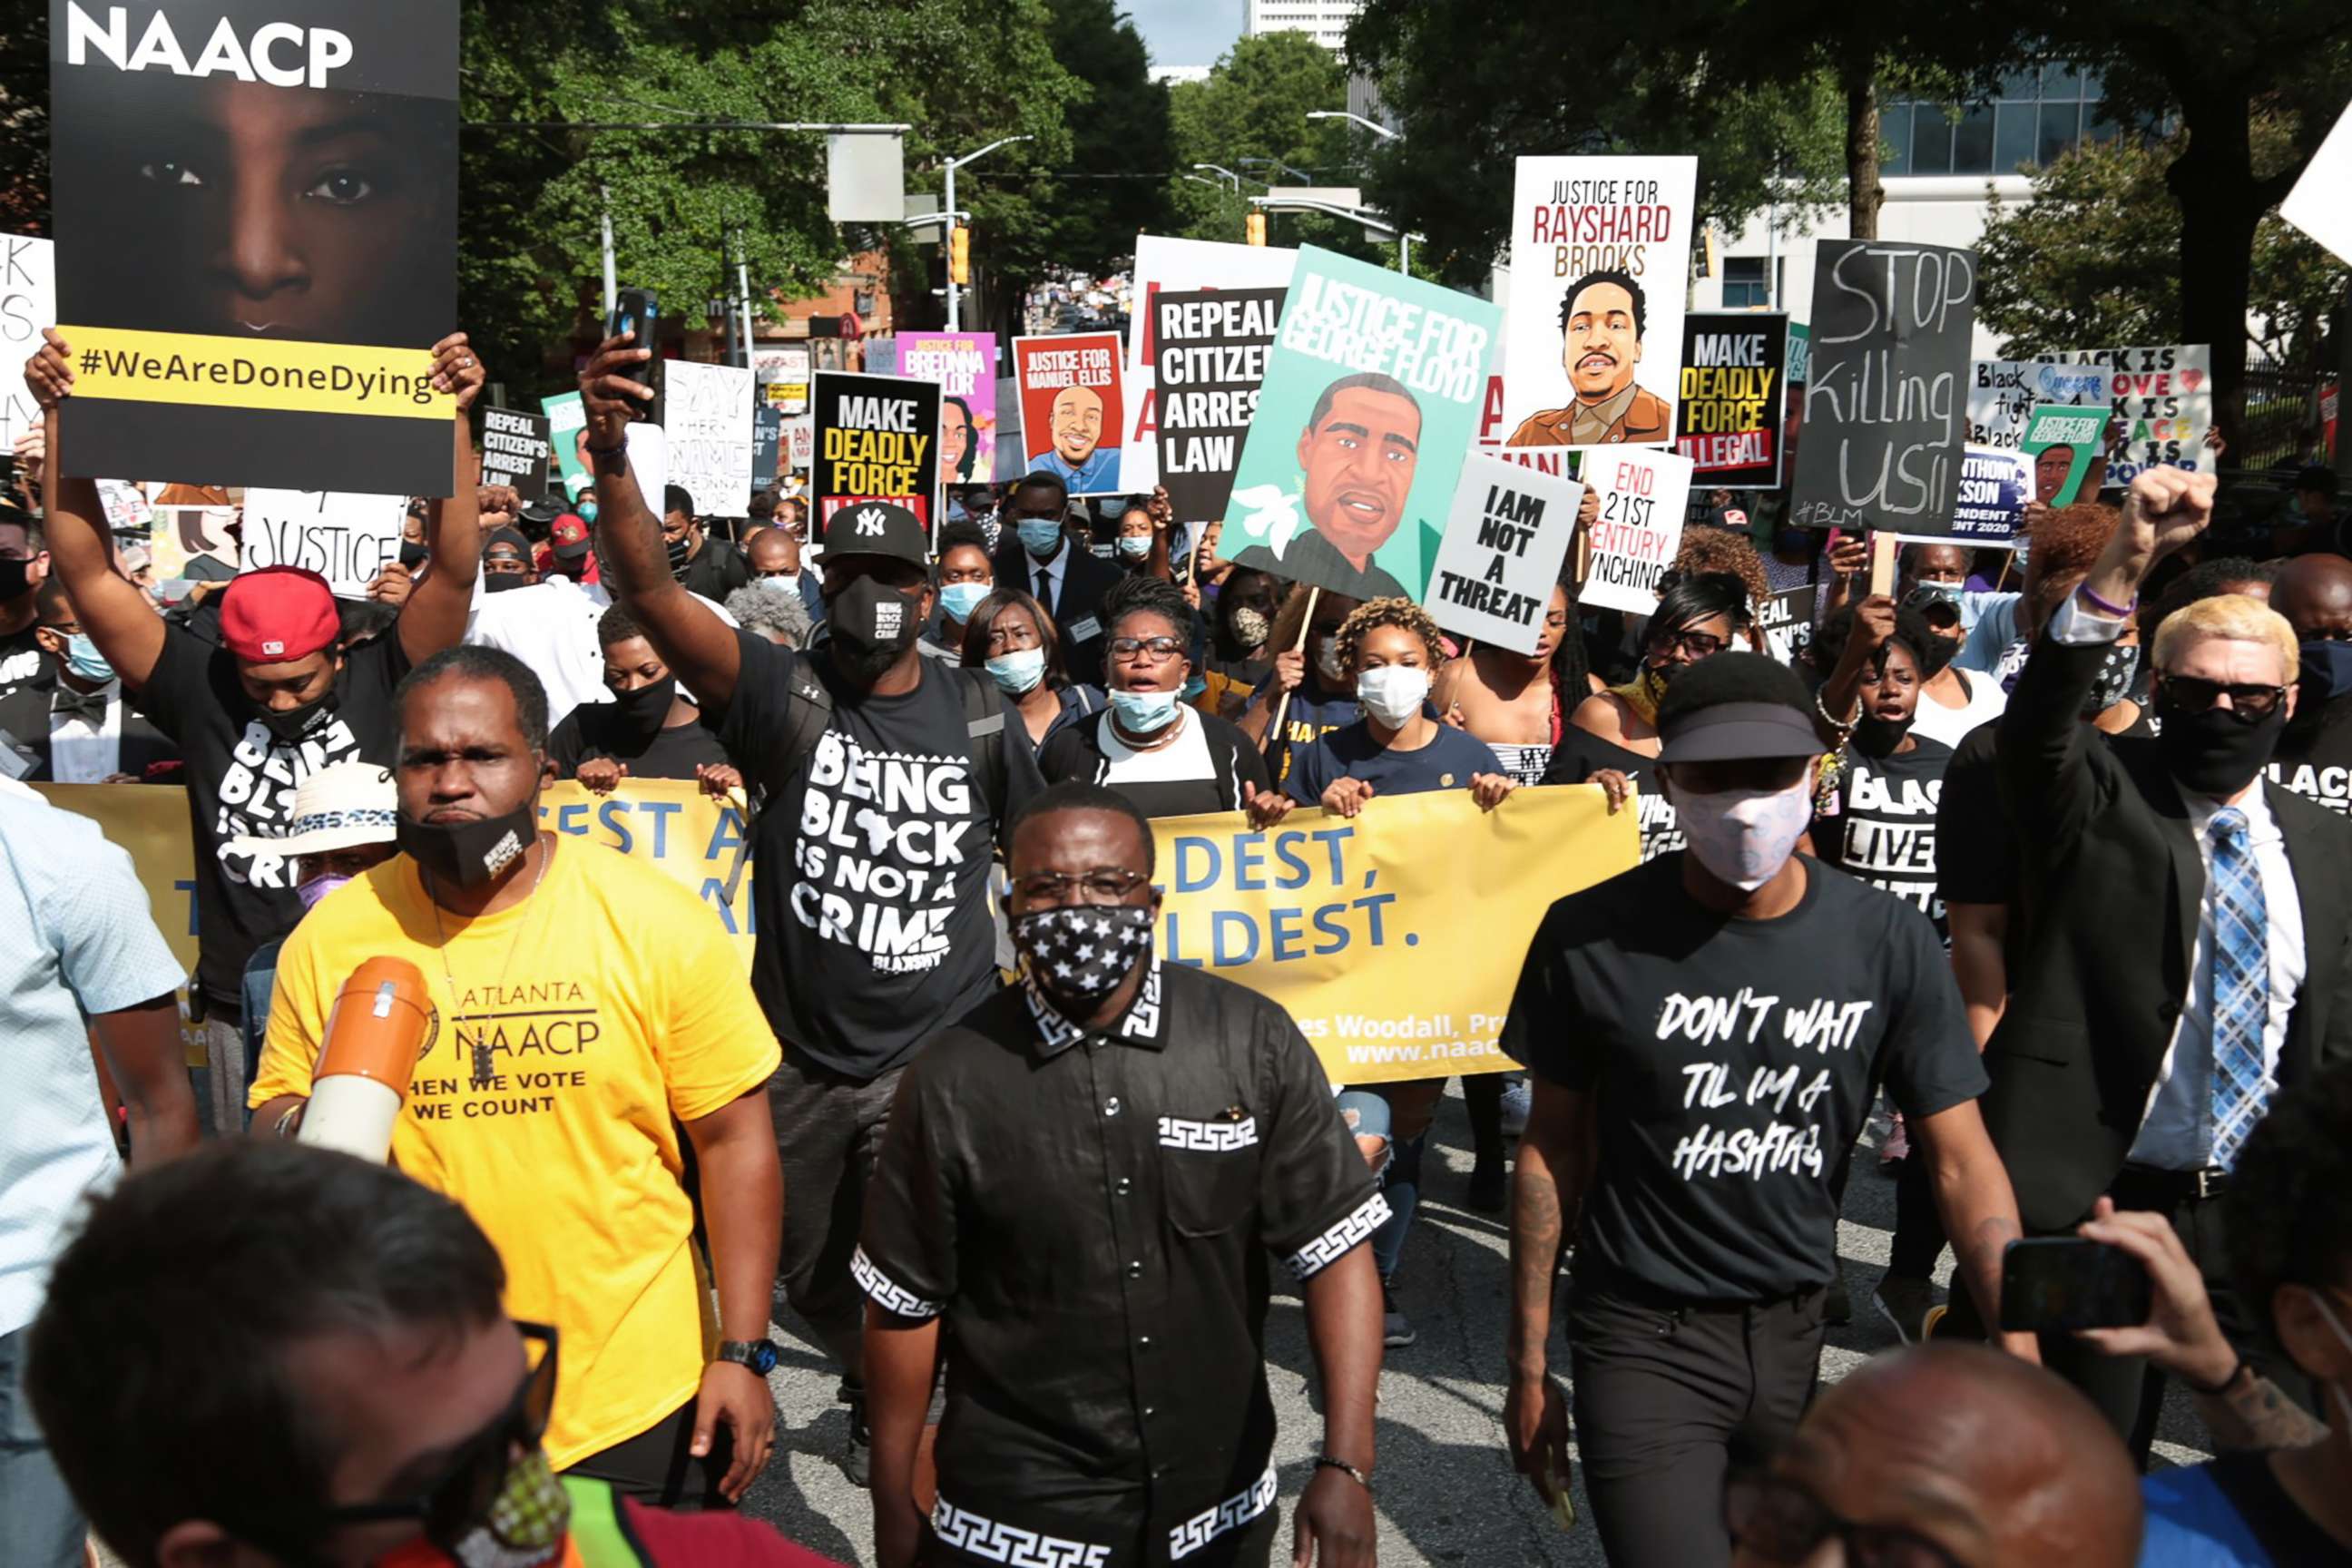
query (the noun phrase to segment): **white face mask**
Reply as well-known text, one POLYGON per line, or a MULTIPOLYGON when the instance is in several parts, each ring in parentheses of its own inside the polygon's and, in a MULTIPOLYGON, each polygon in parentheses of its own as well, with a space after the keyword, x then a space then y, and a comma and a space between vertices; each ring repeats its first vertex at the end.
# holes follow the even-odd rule
POLYGON ((1810 824, 1811 816, 1811 769, 1794 784, 1780 791, 1740 790, 1703 795, 1671 786, 1672 798, 1691 853, 1716 877, 1748 892, 1759 889, 1780 872, 1810 824))
POLYGON ((1402 665, 1381 667, 1361 672, 1357 680, 1357 699, 1369 713, 1391 729, 1401 728, 1418 713, 1430 690, 1431 678, 1426 668, 1402 665))

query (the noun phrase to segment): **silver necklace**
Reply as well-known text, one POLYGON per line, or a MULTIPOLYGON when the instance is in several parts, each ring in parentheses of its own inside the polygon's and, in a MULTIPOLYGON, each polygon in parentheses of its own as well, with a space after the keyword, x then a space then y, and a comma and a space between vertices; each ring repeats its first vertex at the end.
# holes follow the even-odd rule
MULTIPOLYGON (((441 906, 433 895, 433 878, 420 866, 419 869, 425 885, 439 943, 436 949, 454 1008, 461 995, 446 956, 448 940, 443 924, 441 906)), ((511 973, 521 939, 530 927, 527 910, 539 890, 554 851, 550 841, 524 901, 527 910, 511 941, 501 973, 511 973)), ((492 1078, 491 1049, 486 1037, 478 1033, 472 1051, 472 1088, 484 1088, 492 1078)), ((488 1016, 453 1013, 450 1022, 454 1047, 458 1025, 469 1021, 479 1021, 488 1016)))

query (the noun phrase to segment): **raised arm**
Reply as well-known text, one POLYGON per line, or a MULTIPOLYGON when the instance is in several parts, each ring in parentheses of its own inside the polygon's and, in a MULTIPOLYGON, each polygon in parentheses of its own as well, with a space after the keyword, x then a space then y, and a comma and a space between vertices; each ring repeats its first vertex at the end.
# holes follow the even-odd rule
POLYGON ((68 344, 54 329, 47 329, 43 345, 28 361, 25 374, 27 387, 45 413, 44 502, 47 537, 53 570, 59 574, 84 629, 132 691, 142 688, 152 675, 165 644, 164 624, 141 590, 118 573, 95 480, 65 478, 58 405, 71 394, 74 379, 68 344))
POLYGON ((487 373, 461 331, 435 344, 434 389, 457 395, 453 423, 452 493, 447 499, 430 499, 425 526, 433 570, 415 588, 396 622, 403 651, 413 665, 462 640, 478 574, 481 543, 477 508, 477 464, 470 434, 469 409, 485 382, 487 373))
POLYGON ((594 542, 604 584, 614 592, 667 664, 699 702, 707 719, 717 719, 731 700, 740 671, 740 651, 733 632, 672 577, 658 523, 626 460, 625 437, 634 396, 649 395, 649 390, 630 377, 635 367, 651 357, 651 350, 635 347, 634 331, 605 340, 580 380, 587 416, 588 451, 600 500, 594 542))

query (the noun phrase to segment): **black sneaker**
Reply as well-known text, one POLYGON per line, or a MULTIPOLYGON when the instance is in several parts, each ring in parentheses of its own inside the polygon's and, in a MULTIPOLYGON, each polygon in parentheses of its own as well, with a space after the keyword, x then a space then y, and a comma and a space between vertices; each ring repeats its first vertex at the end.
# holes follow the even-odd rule
POLYGON ((1482 1162, 1475 1165, 1469 1178, 1464 1204, 1471 1209, 1487 1213, 1500 1213, 1506 1206, 1507 1188, 1507 1170, 1499 1158, 1490 1162, 1482 1162))
POLYGON ((867 1420, 866 1400, 861 1392, 846 1394, 848 1408, 848 1436, 842 1462, 843 1472, 853 1484, 862 1489, 870 1483, 871 1435, 867 1420))
POLYGON ((1396 1304, 1390 1283, 1385 1279, 1381 1283, 1381 1296, 1383 1310, 1383 1345, 1390 1348, 1401 1348, 1412 1345, 1417 1340, 1417 1333, 1406 1316, 1396 1304))

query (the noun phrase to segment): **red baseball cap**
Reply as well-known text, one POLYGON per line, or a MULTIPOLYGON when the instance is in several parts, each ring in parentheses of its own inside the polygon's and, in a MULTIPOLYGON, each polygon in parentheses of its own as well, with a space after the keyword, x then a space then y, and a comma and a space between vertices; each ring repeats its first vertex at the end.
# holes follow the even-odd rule
POLYGON ((316 573, 294 566, 276 566, 242 574, 233 579, 222 595, 220 623, 223 643, 236 659, 248 664, 273 664, 299 660, 334 644, 341 635, 341 616, 327 581, 316 573))
POLYGON ((576 514, 566 512, 554 519, 550 527, 549 540, 555 555, 568 561, 576 561, 587 553, 591 539, 589 525, 576 514))

